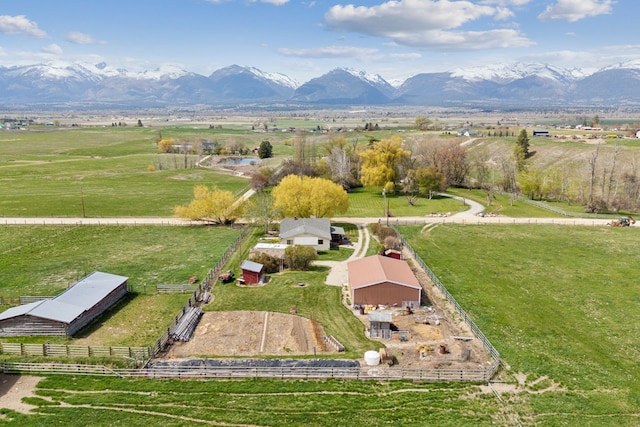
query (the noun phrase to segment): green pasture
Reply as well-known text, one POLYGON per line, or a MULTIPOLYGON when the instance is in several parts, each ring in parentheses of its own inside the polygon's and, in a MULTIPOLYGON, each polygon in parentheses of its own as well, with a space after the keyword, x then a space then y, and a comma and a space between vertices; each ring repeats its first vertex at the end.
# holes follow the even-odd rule
MULTIPOLYGON (((189 298, 187 294, 155 295, 155 286, 159 284, 185 284, 194 275, 201 281, 240 234, 240 229, 224 227, 115 226, 1 226, 0 231, 0 295, 5 302, 12 301, 17 304, 19 295, 56 295, 81 278, 94 271, 101 271, 129 277, 129 286, 134 291, 127 301, 118 305, 94 327, 74 338, 93 345, 120 345, 135 346, 152 344, 189 298)), ((51 337, 41 337, 42 343, 51 337)))
POLYGON ((247 180, 205 169, 192 167, 197 156, 189 156, 184 168, 184 156, 159 153, 155 144, 158 132, 144 128, 90 128, 50 131, 29 131, 0 134, 0 216, 47 216, 80 217, 172 216, 174 206, 187 204, 193 198, 193 187, 197 185, 216 186, 237 193, 248 186, 247 180))
POLYGON ((468 384, 415 384, 410 382, 338 381, 229 380, 223 381, 130 379, 71 376, 50 376, 39 382, 35 397, 25 399, 36 408, 28 415, 0 408, 0 425, 24 426, 45 425, 86 426, 138 425, 169 426, 216 425, 291 426, 345 426, 356 425, 379 426, 430 425, 445 426, 491 426, 504 419, 493 395, 479 395, 479 386, 468 384))
POLYGON ((621 228, 538 225, 507 226, 481 225, 476 226, 441 225, 421 231, 421 227, 399 227, 402 233, 499 351, 509 369, 506 374, 524 373, 529 381, 548 378, 541 383, 546 392, 525 397, 512 396, 509 403, 525 425, 573 425, 576 420, 588 417, 588 425, 636 425, 640 406, 638 350, 640 346, 640 289, 637 285, 637 266, 640 262, 637 246, 640 230, 633 228, 621 228))
POLYGON ((348 193, 349 203, 349 208, 345 214, 339 214, 348 217, 374 217, 385 218, 385 213, 387 209, 390 213, 391 217, 414 216, 425 216, 434 213, 443 214, 450 213, 454 213, 466 210, 466 207, 461 202, 451 198, 436 196, 431 199, 421 196, 416 199, 414 205, 410 205, 406 196, 397 194, 387 195, 386 198, 382 196, 382 190, 378 188, 371 188, 359 187, 353 189, 348 193), (385 208, 385 201, 387 205, 385 208))

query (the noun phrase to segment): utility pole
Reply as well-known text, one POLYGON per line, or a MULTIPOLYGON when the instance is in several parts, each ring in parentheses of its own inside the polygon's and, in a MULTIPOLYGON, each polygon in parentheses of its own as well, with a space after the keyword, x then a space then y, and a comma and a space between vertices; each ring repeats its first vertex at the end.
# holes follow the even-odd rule
POLYGON ((80 189, 81 200, 82 214, 82 218, 86 218, 85 213, 85 207, 83 194, 82 187, 80 189))

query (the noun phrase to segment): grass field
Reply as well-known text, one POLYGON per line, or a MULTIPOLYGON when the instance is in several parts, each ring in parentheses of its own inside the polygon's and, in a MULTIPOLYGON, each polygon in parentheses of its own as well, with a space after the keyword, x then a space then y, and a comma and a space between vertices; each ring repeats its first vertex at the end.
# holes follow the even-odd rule
POLYGON ((295 381, 261 380, 228 381, 168 380, 126 380, 115 378, 95 378, 61 376, 45 378, 39 385, 36 397, 28 398, 27 402, 37 406, 36 414, 26 415, 0 408, 0 425, 25 426, 41 425, 92 426, 131 425, 142 424, 158 426, 228 425, 279 426, 351 426, 356 425, 379 426, 433 425, 442 426, 485 426, 496 425, 495 418, 500 419, 499 410, 491 396, 478 396, 478 387, 467 384, 416 384, 408 382, 346 381, 295 381))
MULTIPOLYGON (((82 342, 93 344, 138 346, 153 344, 189 297, 185 294, 155 295, 156 284, 187 283, 191 276, 204 277, 240 233, 240 229, 227 227, 95 226, 64 227, 58 226, 2 226, 0 230, 0 295, 5 300, 16 300, 19 295, 56 295, 68 286, 93 271, 102 271, 129 277, 129 285, 135 292, 126 303, 121 304, 102 320, 99 327, 78 335, 82 342)), ((52 337, 39 337, 42 343, 52 337)))
MULTIPOLYGON (((393 217, 408 216, 423 216, 435 213, 445 214, 446 213, 455 213, 467 209, 461 202, 451 198, 437 196, 430 200, 425 197, 420 197, 416 199, 414 206, 410 205, 406 197, 402 195, 394 195, 386 196, 386 201, 389 211, 393 217)), ((355 188, 349 192, 349 207, 344 216, 349 217, 376 217, 385 218, 385 198, 381 195, 381 190, 374 188, 355 188)))
POLYGON ((636 425, 640 416, 640 366, 637 362, 640 345, 640 290, 636 282, 640 254, 636 249, 640 230, 597 227, 523 226, 465 226, 447 225, 435 227, 423 235, 418 227, 400 227, 401 231, 500 352, 513 373, 523 373, 534 379, 547 376, 546 385, 556 384, 556 391, 529 396, 523 401, 521 396, 512 397, 511 405, 530 425, 574 425, 577 416, 588 416, 588 425, 636 425))
MULTIPOLYGON (((155 144, 158 131, 136 128, 108 128, 92 129, 83 129, 17 133, 5 134, 0 143, 0 216, 60 216, 64 217, 155 216, 173 216, 173 209, 176 205, 187 204, 193 197, 193 186, 198 185, 216 186, 235 193, 248 186, 247 180, 206 169, 189 167, 184 169, 184 157, 180 155, 160 154, 155 144), (150 165, 157 165, 159 161, 166 165, 164 170, 148 171, 150 165)), ((196 157, 192 155, 188 160, 189 166, 195 162, 196 157)))

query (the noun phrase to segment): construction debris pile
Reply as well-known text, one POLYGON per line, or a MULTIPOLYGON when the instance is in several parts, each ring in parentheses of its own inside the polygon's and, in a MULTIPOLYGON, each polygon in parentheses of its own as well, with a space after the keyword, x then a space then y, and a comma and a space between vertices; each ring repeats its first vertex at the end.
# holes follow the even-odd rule
POLYGON ((203 310, 198 307, 192 306, 185 310, 185 311, 178 321, 176 325, 170 333, 170 338, 176 341, 181 341, 185 342, 189 341, 193 333, 203 314, 203 310))

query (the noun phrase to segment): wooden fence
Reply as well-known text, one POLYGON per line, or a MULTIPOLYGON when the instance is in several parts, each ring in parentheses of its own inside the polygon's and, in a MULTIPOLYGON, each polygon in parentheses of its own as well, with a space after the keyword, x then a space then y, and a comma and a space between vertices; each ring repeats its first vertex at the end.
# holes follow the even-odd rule
POLYGON ((156 287, 156 292, 159 293, 164 294, 187 293, 194 292, 197 285, 192 284, 157 284, 156 287))
POLYGON ((464 309, 460 306, 452 295, 448 291, 435 274, 426 264, 419 255, 394 227, 397 235, 402 244, 410 251, 417 262, 429 277, 435 286, 437 286, 443 293, 446 299, 452 304, 456 311, 470 328, 473 333, 482 343, 485 348, 493 359, 496 364, 499 364, 501 360, 498 350, 492 345, 488 339, 468 315, 464 309))
POLYGON ((198 285, 190 297, 181 310, 174 318, 165 330, 162 336, 151 347, 151 354, 149 359, 154 357, 161 352, 165 350, 171 339, 171 334, 189 307, 199 305, 205 293, 208 293, 214 287, 220 273, 233 254, 242 243, 249 233, 250 228, 245 226, 240 235, 236 240, 227 250, 215 266, 210 269, 202 283, 198 285))
POLYGON ((47 343, 43 344, 7 343, 0 343, 0 353, 7 355, 24 356, 43 356, 66 357, 112 357, 127 358, 144 361, 151 357, 151 347, 97 346, 87 346, 56 344, 47 343))
POLYGON ((407 369, 396 367, 350 367, 346 368, 336 367, 250 367, 246 366, 222 367, 203 366, 199 367, 191 366, 184 366, 135 369, 113 369, 98 365, 47 363, 37 363, 3 362, 0 366, 1 372, 9 374, 62 374, 108 376, 115 376, 135 378, 216 378, 224 379, 233 378, 311 379, 324 379, 331 378, 338 379, 365 380, 369 379, 382 380, 446 381, 451 382, 485 382, 491 379, 498 367, 497 361, 484 369, 407 369))

